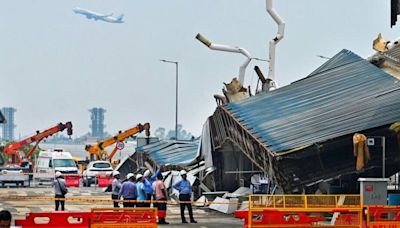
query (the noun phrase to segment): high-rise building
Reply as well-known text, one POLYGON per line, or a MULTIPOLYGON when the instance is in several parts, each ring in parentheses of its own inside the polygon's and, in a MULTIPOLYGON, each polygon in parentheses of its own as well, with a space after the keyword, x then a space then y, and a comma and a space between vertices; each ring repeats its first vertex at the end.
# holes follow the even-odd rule
POLYGON ((14 114, 16 111, 16 109, 12 107, 3 107, 2 110, 2 112, 6 121, 4 124, 2 124, 3 140, 8 140, 6 141, 13 140, 14 138, 14 130, 16 126, 14 123, 14 114))
POLYGON ((91 126, 90 124, 91 132, 91 136, 100 139, 104 139, 104 131, 105 127, 104 122, 104 114, 106 111, 106 110, 100 107, 95 107, 89 110, 91 113, 91 126))

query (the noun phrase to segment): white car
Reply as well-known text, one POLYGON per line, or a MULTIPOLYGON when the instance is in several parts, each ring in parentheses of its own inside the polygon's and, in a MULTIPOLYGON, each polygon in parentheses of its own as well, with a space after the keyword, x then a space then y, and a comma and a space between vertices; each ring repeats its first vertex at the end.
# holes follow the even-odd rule
POLYGON ((84 188, 85 187, 90 187, 91 184, 96 184, 97 182, 97 176, 102 175, 112 175, 113 169, 111 163, 107 161, 93 161, 88 164, 87 168, 83 173, 83 177, 82 179, 84 188))

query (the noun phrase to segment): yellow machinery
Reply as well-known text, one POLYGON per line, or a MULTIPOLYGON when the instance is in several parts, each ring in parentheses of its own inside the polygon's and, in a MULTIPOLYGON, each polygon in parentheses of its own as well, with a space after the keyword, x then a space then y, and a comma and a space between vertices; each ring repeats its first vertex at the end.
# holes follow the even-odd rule
POLYGON ((97 158, 97 160, 100 160, 103 156, 104 154, 110 160, 111 160, 118 150, 123 149, 123 145, 117 143, 122 142, 129 137, 131 137, 138 133, 142 132, 144 129, 145 133, 145 134, 148 138, 150 135, 150 124, 148 123, 143 124, 145 125, 140 124, 123 132, 120 131, 117 135, 111 137, 103 140, 94 145, 86 145, 85 150, 91 154, 91 158, 93 161, 93 158, 94 154, 97 158), (104 149, 109 146, 115 144, 116 144, 114 149, 113 150, 110 155, 107 156, 107 155, 104 149))

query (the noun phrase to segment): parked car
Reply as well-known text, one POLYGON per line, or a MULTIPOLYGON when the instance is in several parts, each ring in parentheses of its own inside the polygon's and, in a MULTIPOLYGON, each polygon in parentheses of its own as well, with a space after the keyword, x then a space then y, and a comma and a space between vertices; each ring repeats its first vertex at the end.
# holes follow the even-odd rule
POLYGON ((92 185, 90 184, 94 184, 98 183, 96 178, 100 175, 106 175, 111 176, 113 169, 111 163, 108 161, 93 161, 88 164, 87 168, 83 173, 83 177, 82 179, 84 188, 85 187, 89 187, 92 185))

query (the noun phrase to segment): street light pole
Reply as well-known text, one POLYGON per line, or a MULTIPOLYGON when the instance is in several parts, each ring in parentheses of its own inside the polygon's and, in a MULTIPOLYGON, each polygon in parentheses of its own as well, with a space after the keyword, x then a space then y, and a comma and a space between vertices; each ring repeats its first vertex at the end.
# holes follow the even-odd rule
POLYGON ((178 62, 176 61, 172 61, 163 59, 159 60, 166 63, 170 63, 175 64, 176 68, 176 99, 175 122, 175 140, 178 140, 178 62))

